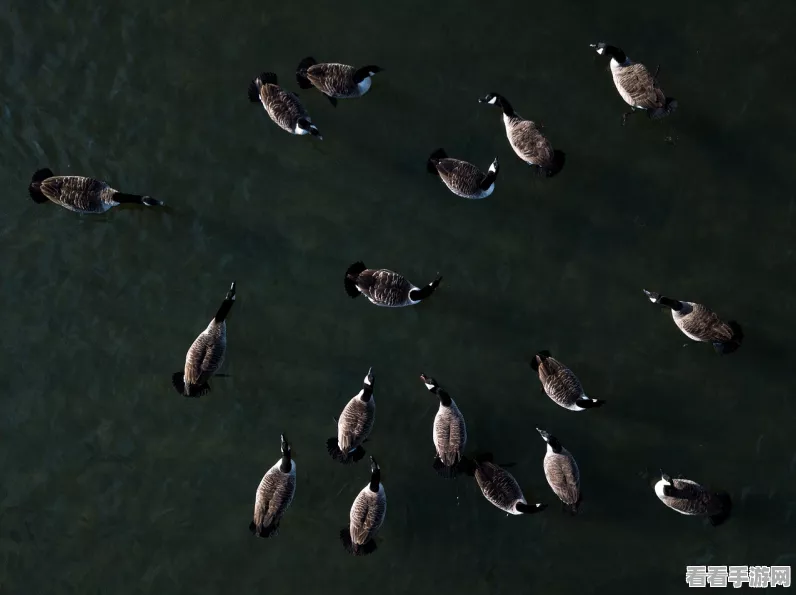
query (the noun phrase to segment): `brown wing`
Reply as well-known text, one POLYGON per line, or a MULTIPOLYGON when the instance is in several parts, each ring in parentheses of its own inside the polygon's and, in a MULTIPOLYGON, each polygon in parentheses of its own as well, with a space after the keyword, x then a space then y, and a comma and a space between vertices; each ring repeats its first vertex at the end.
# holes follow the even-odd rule
POLYGON ((265 108, 272 120, 282 128, 290 132, 293 132, 297 123, 300 118, 308 118, 308 113, 298 98, 295 94, 287 91, 277 85, 271 84, 265 84, 260 86, 260 93, 261 99, 265 108))
POLYGON ((663 501, 671 507, 683 513, 691 515, 705 515, 709 516, 717 514, 722 511, 722 505, 719 499, 711 492, 701 485, 690 480, 677 478, 672 480, 674 490, 668 496, 664 496, 663 501))
POLYGON ((401 275, 387 269, 375 270, 368 269, 360 274, 357 279, 357 284, 360 289, 373 303, 384 306, 393 307, 405 305, 409 300, 408 295, 413 286, 401 275))
POLYGON ((350 513, 350 534, 353 544, 362 545, 375 537, 383 522, 386 515, 386 495, 381 484, 378 493, 372 492, 368 486, 362 490, 355 500, 350 513))
POLYGON ((578 503, 580 499, 580 483, 579 470, 577 464, 572 456, 566 449, 562 449, 562 453, 556 453, 548 452, 545 457, 544 462, 544 472, 549 485, 560 499, 566 504, 573 505, 578 503))
POLYGON ((463 415, 453 402, 450 407, 440 407, 434 420, 434 440, 438 455, 444 464, 449 467, 454 465, 461 460, 462 454, 466 444, 467 438, 466 424, 463 415))
POLYGON ((348 403, 343 410, 338 421, 338 446, 342 452, 346 453, 360 445, 369 435, 375 422, 375 401, 373 397, 367 402, 362 401, 359 397, 353 397, 348 403))
POLYGON ((107 194, 112 194, 113 190, 104 182, 83 176, 54 176, 42 181, 40 185, 41 192, 49 199, 71 210, 82 212, 104 212, 109 207, 103 202, 103 197, 107 194))
POLYGON ((516 501, 524 498, 521 488, 515 478, 508 472, 495 464, 488 462, 478 464, 475 474, 478 485, 486 499, 499 508, 506 511, 510 510, 516 501))
POLYGON ((260 528, 267 528, 280 520, 291 503, 295 494, 296 480, 295 472, 283 473, 279 468, 279 462, 265 474, 258 488, 256 495, 253 520, 256 526, 260 528))
POLYGON ((456 193, 464 195, 473 195, 478 194, 481 190, 480 185, 486 176, 479 168, 472 164, 461 160, 449 158, 444 158, 435 162, 436 168, 440 176, 448 187, 456 193))
POLYGON ((572 404, 584 393, 580 381, 571 370, 552 357, 547 357, 539 366, 539 375, 544 387, 546 394, 552 399, 558 403, 567 406, 572 404))
POLYGON ((186 384, 199 385, 205 383, 220 367, 223 362, 226 345, 226 322, 214 323, 197 337, 187 352, 184 370, 184 377, 186 384))
POLYGON ((516 119, 509 122, 510 129, 509 134, 510 143, 519 157, 525 161, 541 167, 552 167, 554 160, 554 149, 546 137, 537 127, 533 121, 516 119))
POLYGON ((677 319, 678 325, 684 332, 697 338, 702 341, 711 342, 723 342, 730 341, 733 336, 733 331, 730 326, 719 318, 720 317, 708 308, 700 304, 690 303, 691 311, 687 314, 677 319))
POLYGON ((643 64, 636 63, 616 69, 615 82, 618 89, 626 102, 633 106, 641 107, 647 109, 654 109, 666 106, 666 99, 663 91, 659 88, 655 79, 643 64))
POLYGON ((354 74, 356 71, 355 67, 337 63, 324 63, 311 66, 307 71, 307 77, 314 86, 327 95, 334 97, 348 97, 354 95, 358 95, 357 85, 354 80, 354 74))

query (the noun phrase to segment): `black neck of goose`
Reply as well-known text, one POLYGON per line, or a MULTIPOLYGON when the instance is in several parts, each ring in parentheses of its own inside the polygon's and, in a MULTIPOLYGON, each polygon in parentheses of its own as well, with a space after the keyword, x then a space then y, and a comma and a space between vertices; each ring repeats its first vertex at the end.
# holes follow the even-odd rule
POLYGON ((409 294, 410 299, 414 301, 420 301, 429 297, 433 293, 435 288, 430 284, 418 289, 413 289, 409 294))
POLYGON ((380 469, 378 468, 372 472, 369 487, 372 492, 378 492, 380 483, 380 469))
POLYGON ((215 323, 219 323, 224 322, 232 307, 235 301, 234 299, 225 299, 222 303, 217 312, 214 318, 215 323))
POLYGON ((373 66, 364 66, 357 69, 353 76, 354 82, 358 84, 372 75, 370 73, 376 70, 373 66))
POLYGON ((612 57, 614 59, 620 64, 624 64, 627 60, 627 56, 621 49, 614 46, 607 45, 605 48, 605 53, 612 57))
POLYGON ((283 455, 281 461, 280 470, 284 473, 289 473, 292 467, 291 460, 291 454, 290 450, 285 451, 287 452, 283 452, 283 455))
POLYGON ((495 181, 498 175, 496 171, 488 171, 486 175, 480 185, 480 189, 487 190, 495 181))
POLYGON ((113 200, 121 204, 143 204, 144 197, 142 195, 130 194, 118 192, 113 195, 113 200))
POLYGON ((441 405, 448 407, 452 404, 452 399, 448 393, 443 389, 437 389, 437 395, 439 398, 441 405))
POLYGON ((562 445, 561 444, 556 438, 552 437, 550 437, 548 441, 549 446, 552 448, 553 452, 557 453, 557 454, 561 453, 562 449, 562 445))
POLYGON ((504 97, 500 96, 499 101, 504 114, 509 117, 513 117, 517 115, 513 108, 509 101, 504 97))
POLYGON ((360 397, 362 401, 367 402, 372 398, 373 392, 373 386, 365 383, 363 385, 361 397, 360 397))
POLYGON ((681 302, 667 297, 661 296, 658 301, 658 303, 664 306, 671 308, 672 310, 679 311, 683 309, 683 305, 681 302))

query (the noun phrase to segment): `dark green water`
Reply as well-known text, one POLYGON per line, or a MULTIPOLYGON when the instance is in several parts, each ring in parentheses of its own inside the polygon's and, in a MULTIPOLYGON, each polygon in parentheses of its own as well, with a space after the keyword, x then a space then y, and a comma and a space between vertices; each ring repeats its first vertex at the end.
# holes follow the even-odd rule
POLYGON ((3 366, 0 384, 0 592, 12 594, 347 593, 378 589, 382 593, 670 593, 683 591, 686 564, 795 564, 796 446, 793 439, 794 219, 794 53, 783 28, 796 19, 796 7, 783 2, 607 3, 449 2, 275 4, 271 3, 29 1, 0 1, 0 145, 3 366), (336 431, 332 420, 374 366, 378 419, 367 450, 381 460, 389 508, 375 555, 349 558, 336 539, 354 497, 369 479, 366 463, 344 468, 327 457, 323 442, 336 431), (437 404, 417 376, 431 373, 450 391, 467 418, 472 450, 490 450, 512 467, 528 498, 551 503, 541 515, 509 518, 485 501, 471 479, 446 482, 433 475, 431 425, 437 404), (367 97, 331 107, 317 91, 300 93, 325 141, 288 136, 245 98, 249 79, 270 69, 295 91, 294 66, 309 53, 320 60, 384 66, 367 97), (173 212, 117 208, 105 216, 85 218, 26 197, 32 171, 47 166, 57 173, 90 175, 167 201, 173 212), (661 84, 681 105, 675 116, 655 123, 637 115, 620 127, 623 106, 602 60, 587 46, 604 39, 652 68, 661 63, 661 84), (193 338, 205 327, 232 279, 238 282, 238 301, 229 319, 227 363, 210 396, 186 401, 169 384, 193 338), (747 341, 738 353, 722 358, 705 345, 692 345, 640 291, 645 288, 704 303, 743 324, 747 341), (552 180, 534 179, 506 143, 499 111, 476 103, 489 90, 507 95, 521 115, 542 121, 552 142, 569 156, 564 172, 552 180), (345 297, 341 276, 358 259, 402 272, 418 284, 443 274, 440 292, 419 307, 390 310, 345 297), (290 436, 298 469, 298 491, 277 539, 257 540, 247 531, 258 481, 279 456, 279 432, 290 436), (734 518, 718 529, 664 508, 650 488, 660 468, 731 492, 734 518), (496 192, 484 202, 458 199, 424 171, 425 158, 438 146, 485 169, 496 154, 503 164, 496 192), (526 361, 546 347, 576 371, 589 393, 610 401, 603 409, 578 415, 558 407, 541 393, 526 361), (580 463, 584 498, 581 516, 561 514, 541 470, 545 447, 533 426, 554 432, 580 463))

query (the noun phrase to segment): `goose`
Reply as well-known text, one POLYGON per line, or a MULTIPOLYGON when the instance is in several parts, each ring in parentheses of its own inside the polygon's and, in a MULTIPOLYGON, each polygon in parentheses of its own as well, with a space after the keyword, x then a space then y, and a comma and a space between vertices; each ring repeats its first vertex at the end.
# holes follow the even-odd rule
POLYGON ((622 125, 625 125, 628 116, 638 110, 645 110, 650 119, 660 119, 674 112, 678 104, 674 98, 667 97, 658 85, 657 78, 658 71, 653 75, 642 63, 636 63, 629 59, 623 51, 617 47, 601 42, 591 45, 599 55, 607 55, 611 57, 610 65, 613 81, 622 99, 631 107, 631 111, 623 114, 622 125))
POLYGON ((337 106, 337 99, 354 98, 361 97, 369 91, 372 83, 371 77, 384 70, 380 67, 375 65, 369 65, 358 68, 340 63, 319 63, 312 57, 307 57, 299 63, 296 73, 297 81, 301 89, 308 89, 315 87, 325 95, 333 106, 337 106))
POLYGON ((654 489, 657 496, 668 507, 684 515, 708 517, 712 526, 719 526, 729 518, 732 508, 732 502, 730 496, 725 492, 713 492, 693 481, 681 478, 672 479, 669 475, 661 472, 661 479, 655 484, 654 489))
POLYGON ((565 152, 554 150, 550 142, 534 121, 523 119, 517 114, 506 98, 496 93, 490 93, 478 102, 501 107, 503 112, 503 118, 509 143, 518 157, 530 165, 536 166, 538 171, 543 175, 550 177, 558 173, 564 165, 565 152))
POLYGON ((427 170, 434 175, 438 175, 451 192, 460 197, 471 199, 481 199, 490 196, 494 190, 499 168, 497 156, 493 161, 486 174, 474 165, 468 162, 448 157, 443 149, 438 149, 432 153, 427 162, 427 170))
POLYGON ((106 182, 84 176, 56 176, 48 167, 35 172, 29 185, 29 194, 33 201, 41 205, 50 201, 62 207, 74 212, 86 214, 103 213, 120 204, 141 204, 149 207, 158 206, 163 206, 163 202, 147 196, 123 193, 109 186, 106 182))
POLYGON ((362 444, 368 437, 372 430, 375 420, 376 405, 373 394, 374 380, 372 366, 363 380, 362 389, 346 404, 337 421, 338 435, 327 440, 327 450, 334 459, 342 463, 347 464, 361 460, 365 453, 362 444))
POLYGON ((361 556, 371 554, 377 547, 375 538, 384 521, 386 514, 386 493, 380 479, 380 468, 376 460, 371 456, 371 480, 360 492, 354 501, 350 511, 348 527, 344 527, 340 532, 340 538, 346 550, 353 555, 361 556))
POLYGON ((452 478, 456 476, 457 468, 463 458, 463 453, 467 440, 467 431, 464 417, 456 404, 444 388, 440 386, 434 378, 421 373, 420 378, 428 390, 439 398, 440 404, 434 420, 432 437, 436 450, 433 466, 437 473, 446 478, 452 478))
POLYGON ((743 331, 739 323, 733 320, 724 323, 716 314, 704 305, 692 302, 674 300, 654 292, 643 290, 650 301, 655 304, 671 309, 673 319, 678 328, 688 337, 694 341, 701 342, 710 342, 718 353, 727 354, 734 352, 740 347, 743 340, 743 331))
POLYGON ((277 76, 273 73, 268 72, 262 74, 250 83, 247 95, 252 103, 261 102, 269 116, 280 128, 294 135, 305 135, 309 134, 323 140, 321 135, 316 125, 312 124, 311 119, 307 111, 300 101, 297 95, 280 87, 277 82, 277 76))
POLYGON ((401 307, 415 305, 431 296, 440 284, 442 277, 438 275, 435 280, 422 288, 416 287, 403 276, 387 269, 369 269, 360 261, 349 266, 344 281, 347 294, 352 298, 358 297, 360 293, 365 295, 370 302, 378 306, 389 307, 401 307))
POLYGON ((548 484, 564 505, 565 509, 573 514, 577 513, 581 500, 580 479, 579 468, 574 458, 569 451, 562 446, 558 439, 541 429, 535 428, 548 445, 543 462, 543 467, 548 484))
POLYGON ((537 372, 543 388, 548 397, 560 406, 573 411, 581 411, 602 406, 605 401, 586 396, 579 380, 573 372, 553 357, 548 350, 538 352, 531 362, 532 368, 537 372))
POLYGON ((263 476, 256 493, 253 520, 249 527, 250 531, 257 536, 268 538, 278 535, 280 521, 294 498, 296 486, 296 464, 291 455, 291 447, 284 434, 281 434, 281 457, 263 476))
POLYGON ((236 299, 236 284, 233 282, 222 303, 205 330, 200 333, 187 352, 183 371, 175 372, 172 377, 172 383, 176 391, 187 397, 199 397, 210 391, 209 379, 217 372, 223 362, 226 349, 226 319, 236 299))
POLYGON ((468 470, 468 474, 474 474, 477 483, 485 498, 496 507, 511 515, 533 514, 541 511, 548 507, 545 503, 528 504, 523 492, 515 478, 503 468, 489 460, 467 459, 467 464, 471 466, 473 470, 468 470))

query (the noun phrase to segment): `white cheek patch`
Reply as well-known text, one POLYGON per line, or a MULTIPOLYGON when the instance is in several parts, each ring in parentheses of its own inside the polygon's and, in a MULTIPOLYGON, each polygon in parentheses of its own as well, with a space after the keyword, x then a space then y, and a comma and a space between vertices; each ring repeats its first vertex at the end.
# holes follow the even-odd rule
POLYGON ((432 390, 434 387, 434 385, 427 383, 425 383, 425 387, 426 385, 427 389, 432 390))
POLYGON ((488 103, 494 105, 496 103, 497 99, 495 96, 488 101, 488 103))
POLYGON ((599 48, 596 50, 598 54, 602 55, 604 53, 605 49, 603 48, 599 48))
POLYGON ((495 163, 493 162, 490 166, 488 171, 491 172, 495 172, 497 171, 497 167, 495 163))

